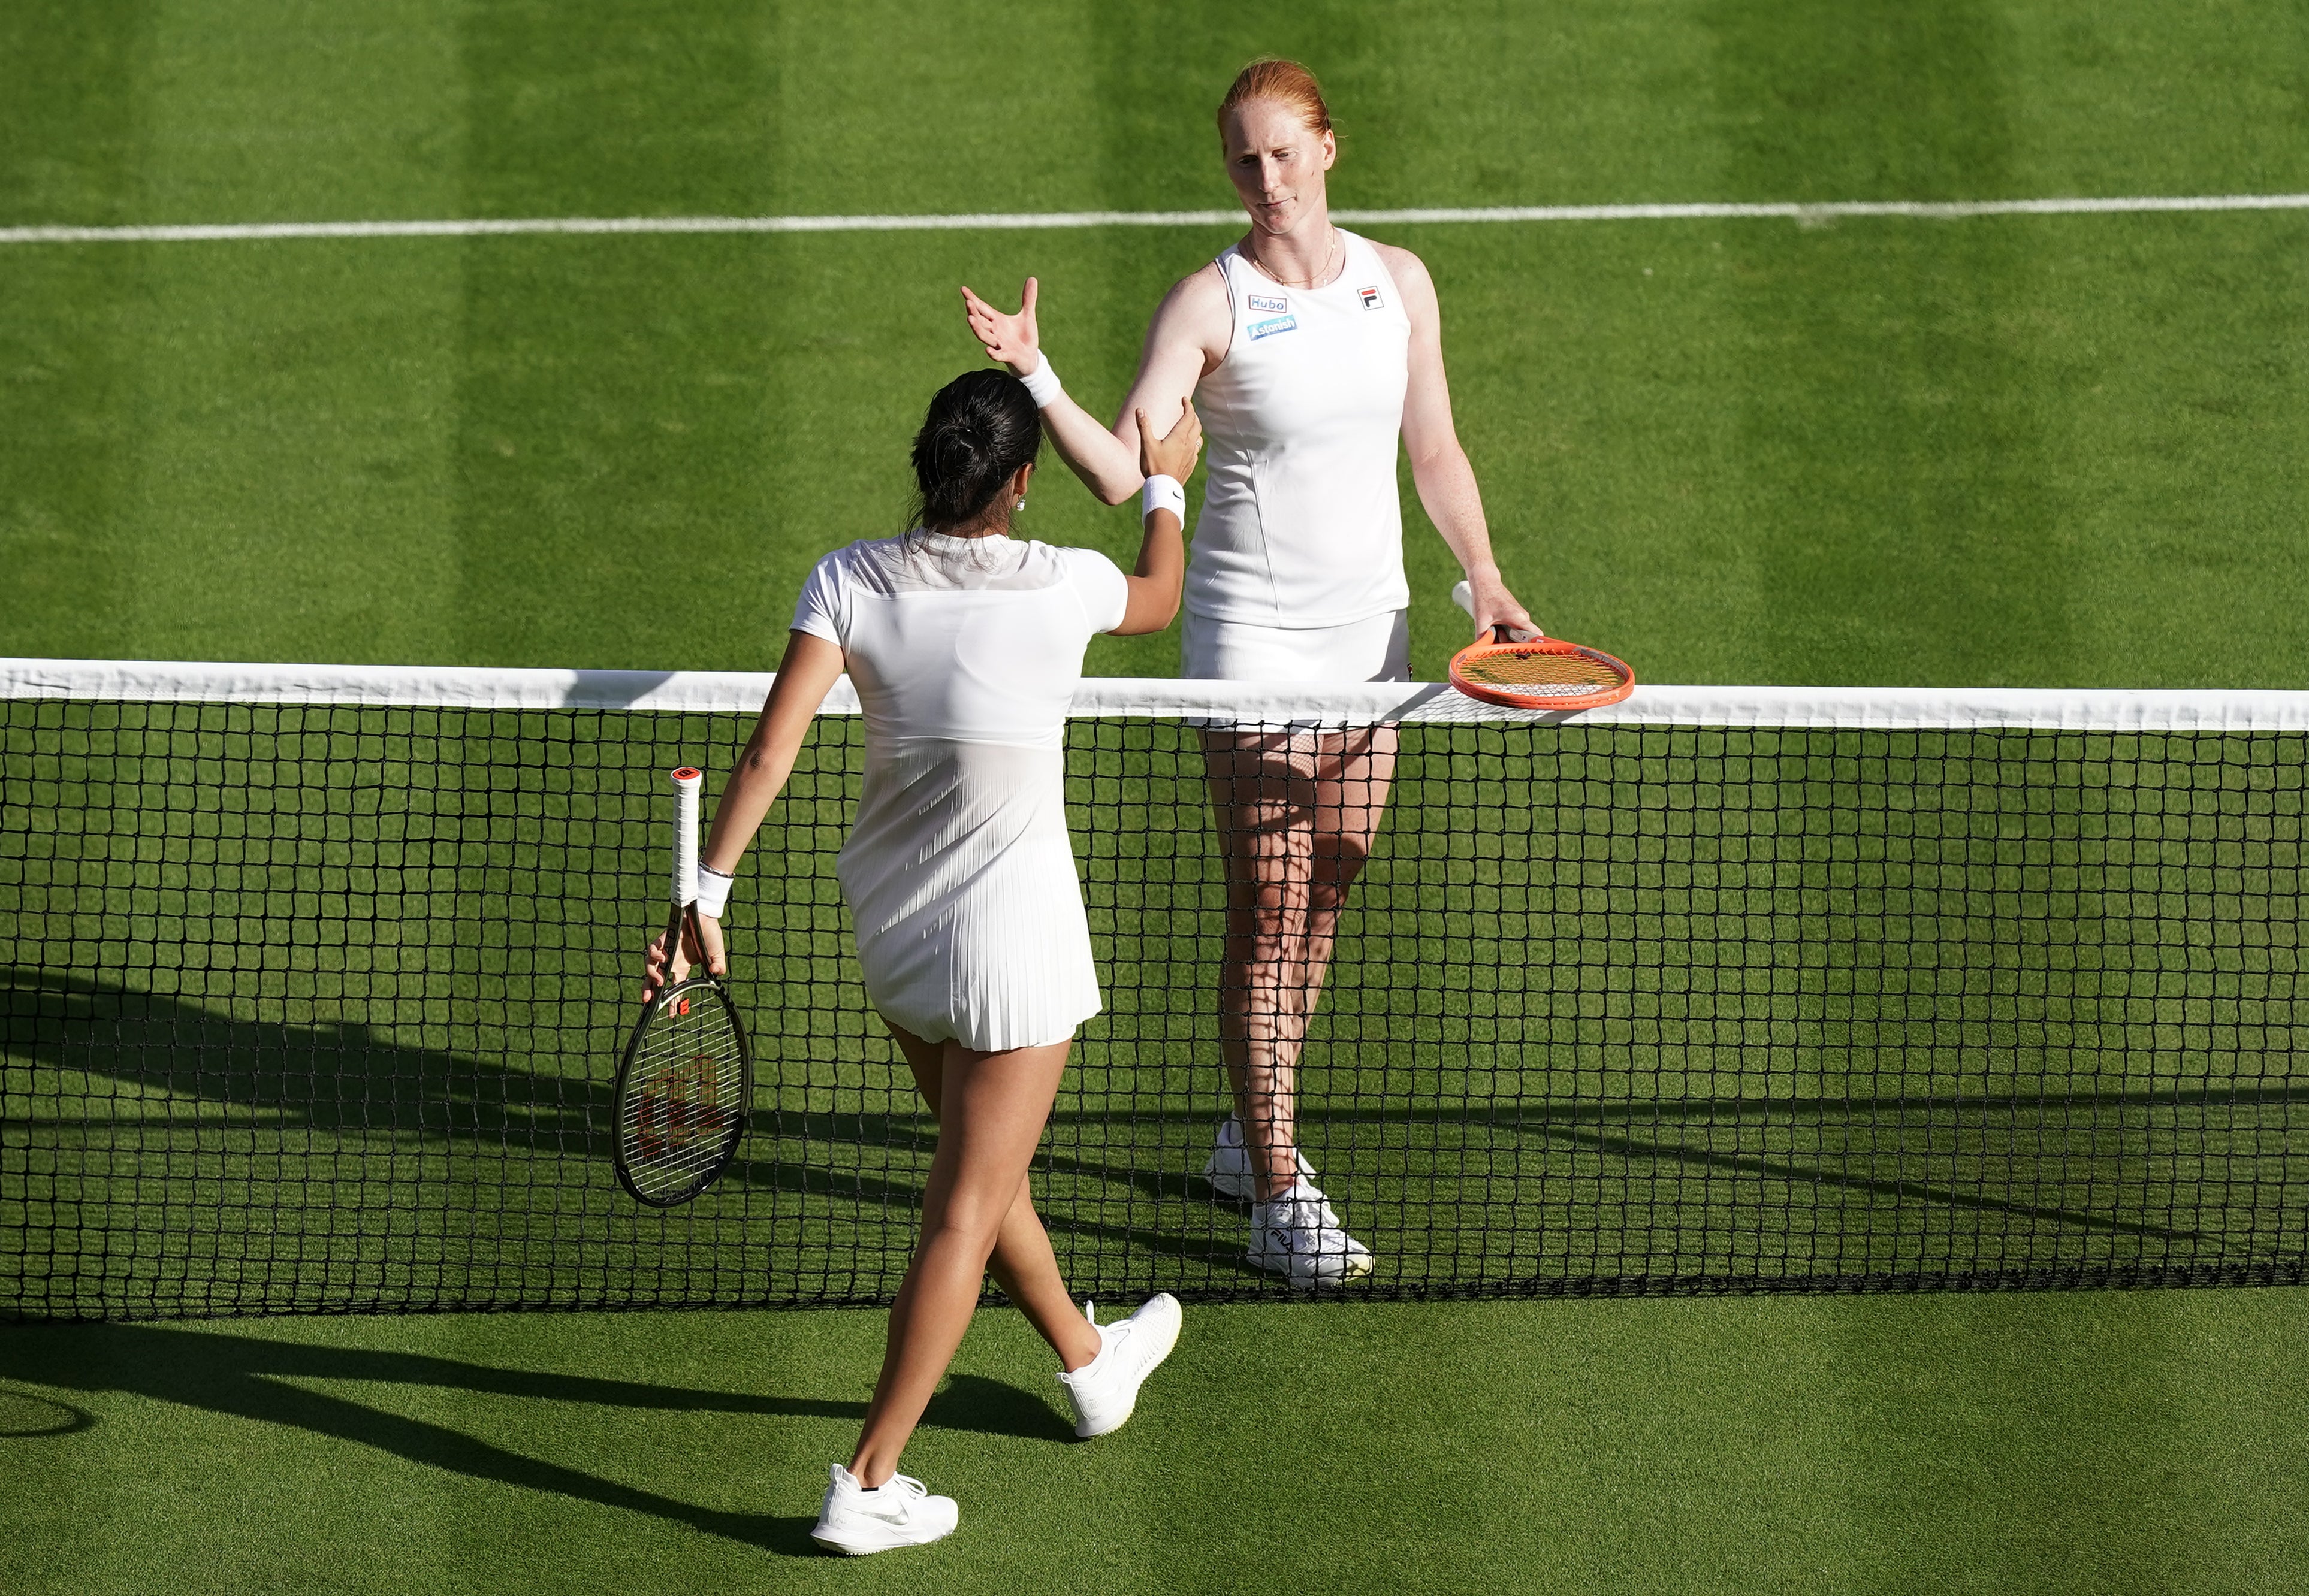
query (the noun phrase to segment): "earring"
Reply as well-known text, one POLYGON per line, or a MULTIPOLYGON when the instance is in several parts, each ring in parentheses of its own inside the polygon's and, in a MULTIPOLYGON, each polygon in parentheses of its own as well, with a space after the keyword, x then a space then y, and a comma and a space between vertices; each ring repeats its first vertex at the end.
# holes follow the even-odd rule
POLYGON ((1019 511, 1023 511, 1026 504, 1025 496, 1022 496, 1016 503, 1015 508, 1019 511))

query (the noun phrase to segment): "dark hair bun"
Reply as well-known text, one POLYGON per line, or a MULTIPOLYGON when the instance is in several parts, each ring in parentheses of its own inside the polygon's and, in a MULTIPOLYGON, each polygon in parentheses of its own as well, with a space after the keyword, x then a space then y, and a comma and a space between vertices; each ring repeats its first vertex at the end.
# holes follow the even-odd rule
POLYGON ((912 460, 920 493, 920 523, 927 528, 950 528, 971 524, 983 515, 1011 475, 1037 458, 1042 436, 1039 413, 1024 384, 1006 372, 981 369, 957 377, 936 394, 912 446, 912 460))

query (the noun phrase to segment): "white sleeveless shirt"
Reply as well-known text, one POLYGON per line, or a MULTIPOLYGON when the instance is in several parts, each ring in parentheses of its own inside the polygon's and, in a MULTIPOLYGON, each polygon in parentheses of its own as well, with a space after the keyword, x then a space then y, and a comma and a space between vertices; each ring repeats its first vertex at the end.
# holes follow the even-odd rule
POLYGON ((1184 605, 1197 616, 1286 629, 1344 625, 1407 607, 1396 453, 1408 384, 1409 318, 1391 278, 1370 241, 1340 229, 1345 261, 1337 279, 1319 289, 1285 288, 1267 278, 1232 246, 1216 259, 1232 308, 1232 333, 1225 358, 1198 384, 1195 397, 1207 441, 1206 497, 1186 577, 1184 605))

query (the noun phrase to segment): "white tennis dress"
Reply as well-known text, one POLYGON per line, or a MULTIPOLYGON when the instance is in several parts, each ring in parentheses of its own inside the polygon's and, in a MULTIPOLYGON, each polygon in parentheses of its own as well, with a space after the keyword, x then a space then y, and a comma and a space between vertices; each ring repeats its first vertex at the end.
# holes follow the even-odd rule
POLYGON ((1337 279, 1319 289, 1285 288, 1267 277, 1232 246, 1217 258, 1234 318, 1228 353, 1195 393, 1207 442, 1206 496, 1185 582, 1184 675, 1206 677, 1396 678, 1407 675, 1407 604, 1396 462, 1408 384, 1409 319, 1392 279, 1370 241, 1340 229, 1345 263, 1337 279))
POLYGON ((1090 636, 1120 625, 1129 600, 1126 578, 1104 555, 997 536, 966 539, 916 531, 899 538, 858 542, 824 556, 803 586, 792 627, 840 645, 864 713, 866 767, 856 823, 837 862, 869 996, 885 1017, 913 1034, 988 1052, 1063 1041, 1102 1006, 1063 802, 1063 729, 1090 636))

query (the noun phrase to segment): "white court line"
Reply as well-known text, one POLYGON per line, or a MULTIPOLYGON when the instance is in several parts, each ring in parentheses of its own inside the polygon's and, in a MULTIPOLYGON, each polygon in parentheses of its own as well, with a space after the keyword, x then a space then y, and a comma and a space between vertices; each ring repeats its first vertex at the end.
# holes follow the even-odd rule
MULTIPOLYGON (((0 245, 182 242, 324 238, 464 237, 515 235, 653 235, 1073 229, 1113 227, 1235 227, 1244 224, 1241 211, 1232 211, 1010 212, 906 215, 471 219, 364 221, 183 224, 105 227, 30 226, 0 229, 0 245)), ((1991 216, 2309 210, 2309 194, 2181 196, 2078 197, 1949 202, 1710 203, 1334 211, 1336 220, 1354 225, 1547 222, 1728 219, 1784 219, 1807 222, 1840 218, 1894 217, 1946 220, 1991 216)))

